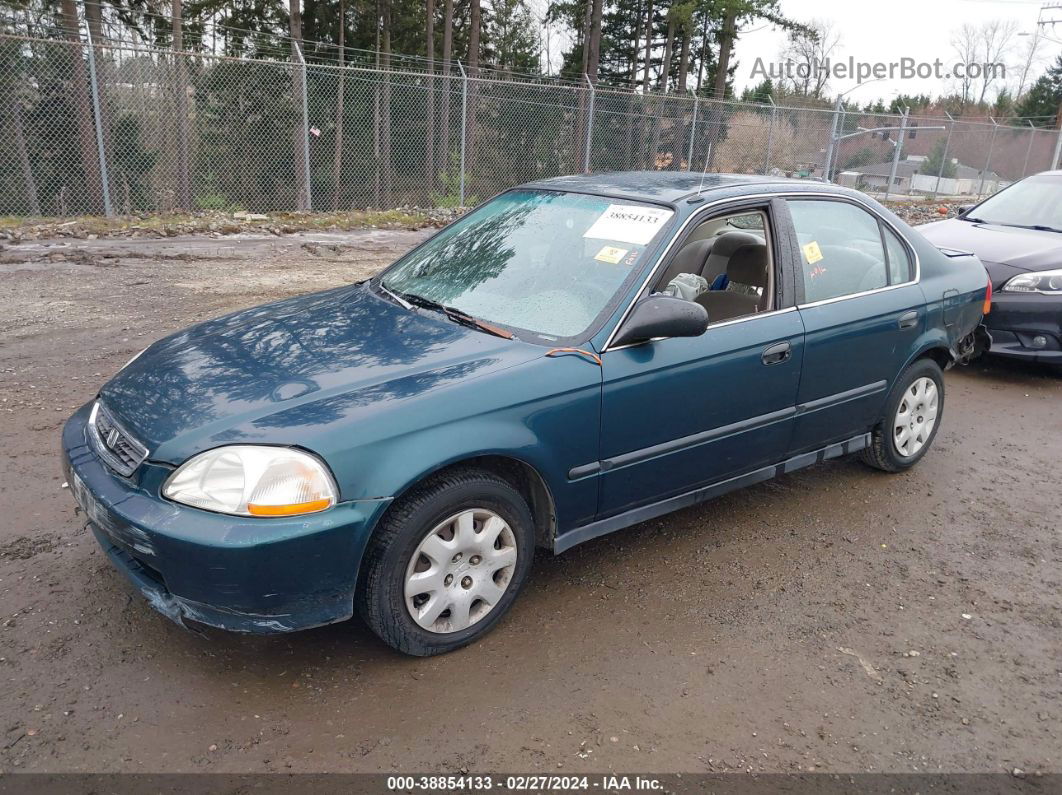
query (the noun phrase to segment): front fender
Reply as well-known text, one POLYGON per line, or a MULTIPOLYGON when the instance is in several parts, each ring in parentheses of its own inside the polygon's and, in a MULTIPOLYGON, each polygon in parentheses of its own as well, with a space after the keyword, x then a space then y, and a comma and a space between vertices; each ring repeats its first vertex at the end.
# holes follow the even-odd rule
POLYGON ((329 458, 347 500, 398 497, 441 468, 482 456, 503 456, 529 465, 540 475, 553 498, 558 531, 591 520, 597 511, 597 478, 568 481, 568 471, 577 466, 598 460, 601 376, 599 366, 580 357, 541 358, 518 368, 434 393, 427 393, 420 399, 396 406, 350 435, 353 443, 329 458))

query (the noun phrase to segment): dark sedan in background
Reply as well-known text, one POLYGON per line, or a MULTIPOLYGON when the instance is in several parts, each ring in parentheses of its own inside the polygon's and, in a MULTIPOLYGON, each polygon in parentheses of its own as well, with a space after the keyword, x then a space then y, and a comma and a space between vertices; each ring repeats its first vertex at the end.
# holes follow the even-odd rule
POLYGON ((989 353, 1026 360, 1062 365, 1062 171, 1050 171, 1024 179, 966 210, 956 218, 935 222, 918 227, 919 231, 938 247, 975 253, 989 271, 994 292, 991 314, 984 320, 993 339, 989 353))

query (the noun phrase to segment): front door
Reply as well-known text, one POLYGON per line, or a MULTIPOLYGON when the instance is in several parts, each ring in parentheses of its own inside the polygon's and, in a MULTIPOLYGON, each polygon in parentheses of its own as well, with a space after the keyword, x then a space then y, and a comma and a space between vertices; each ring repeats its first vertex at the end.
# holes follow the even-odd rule
MULTIPOLYGON (((702 293, 695 299, 708 308, 710 327, 700 337, 665 339, 606 351, 603 356, 600 518, 610 516, 774 463, 783 457, 790 439, 801 370, 803 328, 791 296, 783 295, 782 265, 790 266, 785 250, 779 251, 777 231, 768 206, 755 208, 760 222, 732 212, 730 220, 717 211, 690 226, 691 231, 672 248, 672 255, 657 272, 672 278, 676 259, 688 273, 681 278, 685 285, 698 284, 704 291, 707 271, 729 273, 732 279, 756 280, 748 274, 751 264, 761 261, 767 270, 761 288, 730 284, 731 294, 722 300, 702 293), (733 316, 733 307, 760 291, 747 314, 733 316), (721 237, 745 234, 744 240, 732 237, 721 245, 721 237)), ((654 291, 665 291, 669 285, 656 284, 654 291)))

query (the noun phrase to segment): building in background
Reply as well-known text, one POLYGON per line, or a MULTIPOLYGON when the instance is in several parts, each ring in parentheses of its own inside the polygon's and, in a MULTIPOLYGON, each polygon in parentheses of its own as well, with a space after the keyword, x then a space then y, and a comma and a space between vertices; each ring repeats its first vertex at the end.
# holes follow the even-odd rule
MULTIPOLYGON (((937 173, 921 173, 928 158, 922 155, 911 155, 897 164, 896 173, 889 190, 889 194, 934 194, 952 196, 971 196, 991 194, 1008 184, 995 172, 978 169, 961 163, 956 158, 951 158, 951 167, 946 170, 954 175, 938 179, 937 173)), ((872 192, 884 192, 892 170, 892 161, 856 167, 840 172, 837 176, 837 182, 842 185, 872 192)))

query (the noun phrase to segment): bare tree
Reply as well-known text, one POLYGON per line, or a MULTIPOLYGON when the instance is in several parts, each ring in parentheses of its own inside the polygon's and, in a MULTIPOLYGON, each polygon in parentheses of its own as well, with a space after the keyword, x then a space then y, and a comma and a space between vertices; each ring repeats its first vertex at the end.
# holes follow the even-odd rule
MULTIPOLYGON (((721 27, 718 34, 719 54, 713 86, 713 99, 724 100, 726 93, 726 87, 731 55, 738 33, 739 0, 724 0, 724 14, 721 27)), ((706 127, 708 139, 708 152, 705 168, 715 164, 718 153, 718 143, 722 137, 723 117, 723 104, 717 101, 711 104, 706 121, 706 127)))
POLYGON ((444 159, 449 149, 450 141, 450 110, 451 82, 449 78, 451 74, 451 70, 454 6, 454 0, 444 0, 444 23, 442 49, 443 86, 442 105, 440 115, 441 119, 440 142, 439 151, 444 159))
POLYGON ((373 81, 373 153, 375 166, 373 183, 374 189, 374 205, 378 208, 382 206, 381 159, 381 81, 378 74, 381 67, 381 0, 375 0, 375 17, 374 21, 375 43, 375 70, 377 74, 377 79, 373 81))
POLYGON ((1030 82, 1029 78, 1032 71, 1042 63, 1043 59, 1042 52, 1044 44, 1047 40, 1040 36, 1038 30, 1026 40, 1023 55, 1021 56, 1019 77, 1014 95, 1015 105, 1021 100, 1027 86, 1030 82))
MULTIPOLYGON (((645 145, 645 115, 646 101, 645 96, 650 90, 650 77, 651 59, 653 40, 654 0, 648 0, 645 22, 644 60, 642 76, 642 112, 638 113, 638 144, 643 153, 645 145)), ((651 161, 642 162, 643 169, 651 167, 651 161)), ((654 157, 654 153, 650 150, 648 157, 654 157)), ((647 107, 655 109, 655 102, 647 107)))
POLYGON ((685 93, 687 89, 688 70, 690 57, 690 45, 693 32, 692 17, 685 17, 679 20, 682 36, 677 79, 676 84, 676 88, 679 93, 685 93))
POLYGON ((588 76, 589 66, 591 29, 593 8, 593 0, 583 0, 583 21, 580 33, 581 45, 581 62, 580 89, 578 97, 578 132, 575 144, 575 167, 582 170, 585 159, 585 133, 589 122, 588 115, 588 93, 585 89, 585 80, 588 76))
POLYGON ((65 38, 70 42, 69 55, 72 71, 72 79, 69 84, 71 103, 75 110, 81 159, 84 172, 88 206, 102 210, 103 186, 96 142, 94 122, 90 102, 87 70, 82 55, 76 0, 61 0, 60 19, 65 38))
POLYGON ((471 13, 468 49, 468 53, 469 75, 476 76, 478 69, 480 52, 481 26, 481 0, 471 0, 471 13))
MULTIPOLYGON (((678 22, 681 30, 681 45, 677 80, 676 87, 679 95, 687 93, 687 85, 690 45, 693 32, 693 5, 684 6, 678 22)), ((673 127, 673 141, 671 166, 673 170, 681 170, 682 165, 683 147, 686 135, 686 125, 685 110, 682 110, 673 127)))
POLYGON ((630 86, 632 90, 636 89, 638 84, 637 69, 638 56, 641 44, 641 38, 642 28, 640 20, 641 18, 641 0, 639 0, 639 6, 637 12, 637 21, 634 27, 635 37, 628 62, 630 71, 630 86))
POLYGON ((1003 64, 1005 58, 1012 48, 1017 31, 1017 23, 1014 19, 1006 20, 997 19, 984 23, 980 30, 980 46, 978 54, 980 59, 981 73, 979 79, 979 103, 983 103, 990 87, 998 80, 1006 76, 998 73, 996 65, 1003 64))
MULTIPOLYGON (((584 18, 582 36, 582 73, 592 86, 596 84, 600 60, 602 9, 602 0, 585 0, 584 18)), ((589 93, 592 89, 580 91, 579 100, 579 135, 576 145, 576 164, 580 169, 589 161, 587 149, 589 126, 591 122, 588 112, 589 93)))
POLYGON ((839 46, 841 37, 830 20, 815 19, 807 24, 807 29, 794 29, 790 31, 782 55, 783 59, 792 66, 793 74, 788 81, 783 80, 783 85, 797 95, 821 99, 828 89, 829 71, 825 66, 839 46))
MULTIPOLYGON (((664 54, 661 70, 658 80, 658 88, 665 94, 669 92, 669 77, 673 54, 674 42, 677 23, 677 17, 674 6, 668 10, 668 22, 664 54)), ((650 145, 650 168, 655 169, 659 167, 659 153, 662 119, 663 113, 666 107, 665 102, 662 98, 657 98, 653 104, 653 127, 650 145)))
MULTIPOLYGON (((292 62, 293 94, 296 113, 300 113, 304 103, 305 85, 303 81, 305 70, 303 64, 302 35, 300 0, 289 0, 289 29, 292 42, 292 62)), ((304 156, 304 131, 301 124, 295 124, 294 129, 294 157, 296 181, 296 201, 298 210, 306 210, 310 208, 309 195, 309 175, 304 156)))
POLYGON ((171 0, 171 21, 172 45, 175 70, 174 75, 174 94, 176 102, 176 145, 175 158, 176 180, 176 204, 179 209, 192 210, 191 184, 190 180, 187 78, 185 61, 183 54, 183 17, 182 0, 171 0))
POLYGON ((648 0, 645 27, 645 46, 643 73, 642 80, 642 89, 643 93, 649 92, 650 82, 650 74, 651 56, 653 40, 653 28, 654 6, 653 0, 648 0))
POLYGON ((677 22, 677 18, 674 5, 669 10, 667 18, 668 22, 664 54, 661 71, 658 80, 658 88, 667 94, 669 86, 670 71, 672 63, 673 51, 677 22))
POLYGON ((381 99, 381 139, 380 156, 383 172, 383 196, 384 206, 392 206, 393 175, 393 166, 391 154, 392 135, 391 126, 391 102, 392 88, 389 73, 391 67, 392 11, 392 0, 382 0, 382 39, 381 44, 383 75, 383 85, 381 99))
POLYGON ((333 211, 339 210, 340 201, 344 127, 345 81, 345 43, 346 13, 345 0, 339 0, 338 62, 339 68, 337 75, 338 80, 337 93, 335 135, 333 159, 333 188, 332 207, 333 211))
POLYGON ((12 119, 13 135, 17 157, 25 186, 28 206, 30 215, 39 216, 41 212, 36 182, 27 148, 22 116, 21 99, 17 96, 12 96, 10 100, 9 107, 12 119))
MULTIPOLYGON (((959 29, 953 32, 950 43, 958 62, 964 64, 970 64, 976 62, 977 56, 979 35, 977 29, 972 25, 967 23, 962 25, 959 29)), ((961 101, 960 112, 964 111, 972 98, 974 81, 965 68, 955 75, 955 79, 958 83, 958 91, 961 101)))
MULTIPOLYGON (((481 0, 471 0, 470 26, 468 48, 468 78, 477 77, 479 65, 481 30, 481 0)), ((466 171, 472 172, 477 150, 475 143, 476 139, 477 103, 477 85, 473 79, 468 88, 467 115, 465 131, 467 141, 465 163, 466 171)))
POLYGON ((425 124, 425 168, 426 190, 429 196, 433 188, 434 174, 435 170, 434 161, 435 117, 434 97, 435 85, 434 76, 435 38, 435 0, 426 0, 426 29, 425 34, 428 72, 426 101, 425 124))

